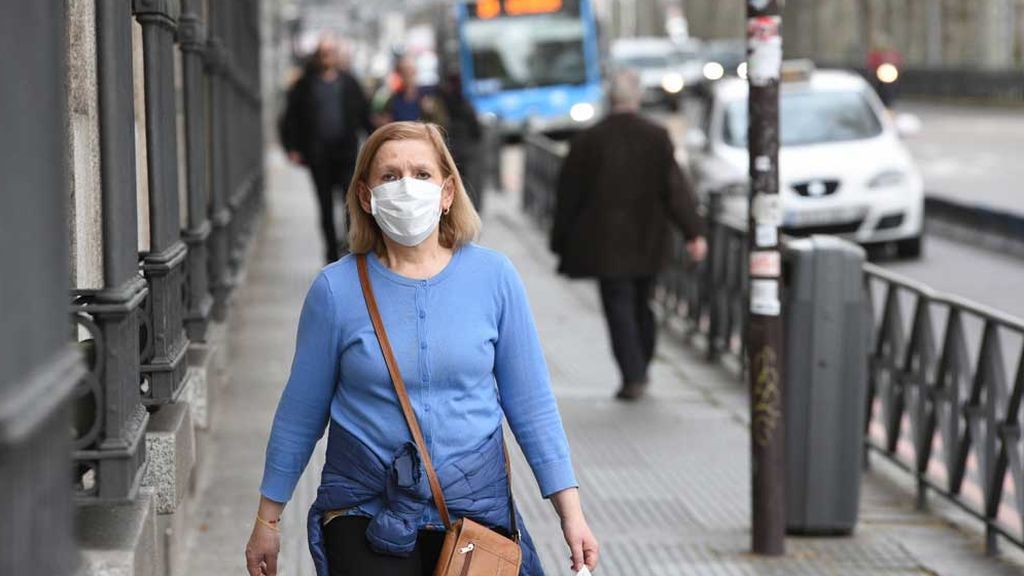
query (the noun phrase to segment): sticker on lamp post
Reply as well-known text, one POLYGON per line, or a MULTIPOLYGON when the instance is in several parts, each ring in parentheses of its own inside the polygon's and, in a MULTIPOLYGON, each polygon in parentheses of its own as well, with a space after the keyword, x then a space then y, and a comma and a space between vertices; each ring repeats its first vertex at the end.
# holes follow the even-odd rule
POLYGON ((748 77, 751 84, 755 86, 765 86, 779 80, 782 61, 782 40, 780 35, 781 17, 777 16, 759 16, 748 20, 748 77))
POLYGON ((753 314, 765 316, 778 316, 781 311, 781 304, 779 298, 779 282, 775 279, 751 279, 751 289, 750 312, 753 314))

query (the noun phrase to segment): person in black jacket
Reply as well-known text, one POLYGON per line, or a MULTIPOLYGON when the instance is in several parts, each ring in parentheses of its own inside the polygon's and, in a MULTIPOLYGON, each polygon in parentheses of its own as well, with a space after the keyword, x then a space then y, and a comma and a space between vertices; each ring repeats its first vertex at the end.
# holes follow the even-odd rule
POLYGON ((483 176, 480 153, 480 145, 482 137, 482 129, 475 109, 470 101, 463 96, 461 76, 457 71, 449 71, 438 91, 438 96, 445 113, 445 128, 451 153, 462 176, 474 205, 478 211, 482 211, 483 176))
POLYGON ((317 194, 327 263, 339 258, 339 240, 334 214, 334 193, 339 186, 345 194, 354 169, 361 136, 372 132, 367 99, 356 78, 341 68, 338 46, 332 39, 325 37, 320 42, 304 73, 289 92, 281 129, 282 143, 291 162, 309 167, 317 194))
POLYGON ((574 278, 597 278, 614 354, 622 375, 622 387, 616 397, 629 400, 641 397, 649 380, 647 372, 655 350, 656 325, 650 302, 655 278, 666 256, 671 223, 679 227, 687 241, 687 250, 694 261, 702 260, 706 251, 703 226, 691 182, 674 158, 674 146, 666 129, 638 114, 642 93, 638 75, 628 69, 613 77, 610 93, 612 112, 596 125, 576 135, 559 175, 551 249, 560 256, 559 272, 574 278))

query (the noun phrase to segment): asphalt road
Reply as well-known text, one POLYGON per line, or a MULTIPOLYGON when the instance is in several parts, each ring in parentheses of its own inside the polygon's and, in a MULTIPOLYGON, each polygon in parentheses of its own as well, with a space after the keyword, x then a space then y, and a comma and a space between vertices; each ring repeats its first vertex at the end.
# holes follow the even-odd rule
POLYGON ((969 204, 977 203, 1024 215, 1024 134, 1024 108, 974 107, 906 102, 897 106, 897 112, 915 114, 921 121, 921 132, 905 140, 923 175, 927 193, 969 204))

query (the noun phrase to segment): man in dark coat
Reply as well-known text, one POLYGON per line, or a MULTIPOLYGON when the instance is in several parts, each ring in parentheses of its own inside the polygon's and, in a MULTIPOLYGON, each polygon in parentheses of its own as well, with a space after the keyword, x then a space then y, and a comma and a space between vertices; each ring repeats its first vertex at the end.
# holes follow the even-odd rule
POLYGON ((682 230, 691 259, 701 261, 706 251, 703 228, 691 182, 674 158, 674 147, 667 130, 638 114, 642 91, 637 73, 625 70, 613 78, 610 93, 612 111, 604 120, 575 136, 559 177, 555 218, 550 248, 560 256, 559 272, 574 278, 597 278, 614 354, 622 375, 622 387, 616 397, 629 400, 641 397, 648 381, 647 371, 655 349, 656 325, 650 302, 655 278, 666 256, 671 223, 682 230))
POLYGON ((340 67, 338 46, 330 38, 323 38, 305 72, 289 91, 286 109, 281 128, 282 143, 291 161, 309 167, 316 190, 327 263, 339 258, 339 240, 334 214, 334 193, 339 187, 345 193, 353 173, 361 136, 372 132, 367 99, 357 80, 340 67))

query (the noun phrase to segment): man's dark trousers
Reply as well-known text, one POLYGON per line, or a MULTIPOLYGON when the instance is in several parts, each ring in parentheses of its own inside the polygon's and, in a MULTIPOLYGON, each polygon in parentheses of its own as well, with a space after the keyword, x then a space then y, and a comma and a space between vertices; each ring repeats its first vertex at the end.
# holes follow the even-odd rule
POLYGON ((337 225, 334 216, 334 205, 336 191, 340 189, 344 198, 354 170, 354 163, 342 160, 338 151, 328 146, 323 146, 322 150, 312 159, 309 166, 316 191, 320 216, 320 223, 325 244, 325 256, 328 263, 335 261, 340 257, 337 225))
POLYGON ((599 284, 602 303, 610 334, 614 356, 619 366, 624 384, 647 382, 647 369, 653 357, 656 340, 656 325, 655 318, 650 306, 653 284, 653 277, 599 278, 599 284))

